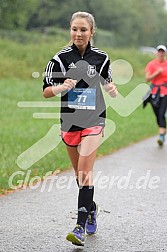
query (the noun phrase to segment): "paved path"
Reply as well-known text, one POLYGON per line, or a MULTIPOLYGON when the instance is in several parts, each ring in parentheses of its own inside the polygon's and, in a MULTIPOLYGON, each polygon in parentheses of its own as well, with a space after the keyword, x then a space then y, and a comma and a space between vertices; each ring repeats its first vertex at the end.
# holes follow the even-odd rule
POLYGON ((167 143, 163 148, 159 148, 156 143, 156 138, 154 137, 120 150, 106 157, 97 160, 95 164, 95 197, 101 208, 101 212, 98 218, 99 228, 97 235, 91 237, 87 237, 84 248, 76 247, 65 240, 65 236, 74 226, 76 220, 77 196, 77 187, 75 182, 71 183, 73 172, 69 171, 61 174, 54 180, 47 180, 46 188, 42 182, 37 189, 30 189, 19 191, 13 194, 0 198, 0 252, 52 252, 100 252, 104 251, 115 252, 159 252, 167 251, 167 143))

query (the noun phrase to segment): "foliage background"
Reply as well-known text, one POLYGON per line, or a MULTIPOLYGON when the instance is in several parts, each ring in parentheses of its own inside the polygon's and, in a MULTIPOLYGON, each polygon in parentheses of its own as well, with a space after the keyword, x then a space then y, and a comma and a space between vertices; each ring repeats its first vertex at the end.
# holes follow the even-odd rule
POLYGON ((58 0, 12 0, 0 0, 0 29, 10 30, 14 30, 18 29, 23 30, 37 30, 43 33, 55 33, 54 28, 57 27, 64 29, 68 29, 70 18, 73 12, 80 10, 92 13, 95 17, 98 29, 108 31, 110 36, 110 46, 138 46, 140 45, 155 46, 161 42, 162 44, 166 44, 167 38, 167 34, 165 30, 165 27, 167 23, 167 12, 165 8, 165 0, 102 0, 58 0))

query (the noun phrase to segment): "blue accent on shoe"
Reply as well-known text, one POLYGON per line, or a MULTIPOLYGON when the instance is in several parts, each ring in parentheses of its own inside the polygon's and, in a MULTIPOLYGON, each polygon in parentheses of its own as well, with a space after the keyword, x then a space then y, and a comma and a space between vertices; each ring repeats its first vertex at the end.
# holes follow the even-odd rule
POLYGON ((79 246, 84 246, 85 238, 85 231, 82 226, 81 226, 77 224, 76 225, 76 226, 72 232, 68 233, 68 235, 66 237, 67 240, 71 242, 72 242, 72 244, 79 246))
POLYGON ((95 211, 91 211, 88 216, 85 226, 86 232, 88 235, 92 235, 96 233, 97 233, 97 220, 96 220, 99 214, 99 208, 97 204, 96 205, 96 209, 95 211))
POLYGON ((161 146, 164 144, 165 140, 165 134, 160 134, 159 137, 158 141, 157 141, 160 147, 161 146))

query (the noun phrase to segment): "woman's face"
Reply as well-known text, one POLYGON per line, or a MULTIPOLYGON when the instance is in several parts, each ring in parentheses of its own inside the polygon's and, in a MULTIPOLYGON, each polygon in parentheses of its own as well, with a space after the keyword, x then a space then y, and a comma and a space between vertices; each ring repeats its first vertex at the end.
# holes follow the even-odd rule
POLYGON ((71 39, 72 41, 79 49, 84 50, 86 47, 88 43, 93 35, 93 32, 91 27, 89 23, 86 18, 76 18, 72 21, 71 26, 71 31, 70 29, 71 39))
POLYGON ((164 60, 166 55, 166 52, 164 50, 160 49, 159 51, 158 49, 157 56, 160 60, 164 60))

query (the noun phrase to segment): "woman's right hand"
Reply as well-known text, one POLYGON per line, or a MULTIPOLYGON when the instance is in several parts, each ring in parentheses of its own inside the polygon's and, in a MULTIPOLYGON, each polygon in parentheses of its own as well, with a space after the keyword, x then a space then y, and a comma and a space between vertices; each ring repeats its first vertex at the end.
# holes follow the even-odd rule
POLYGON ((75 86, 77 82, 77 80, 70 79, 66 79, 62 85, 63 91, 69 90, 75 87, 75 86))
POLYGON ((152 82, 152 78, 153 79, 161 73, 162 73, 163 70, 160 66, 156 71, 152 73, 148 72, 146 72, 146 81, 150 82, 151 80, 152 82))
POLYGON ((43 95, 45 98, 49 98, 57 95, 64 91, 67 91, 75 87, 75 86, 77 82, 77 80, 70 79, 66 79, 63 84, 55 86, 53 85, 54 86, 49 86, 43 91, 43 95))

